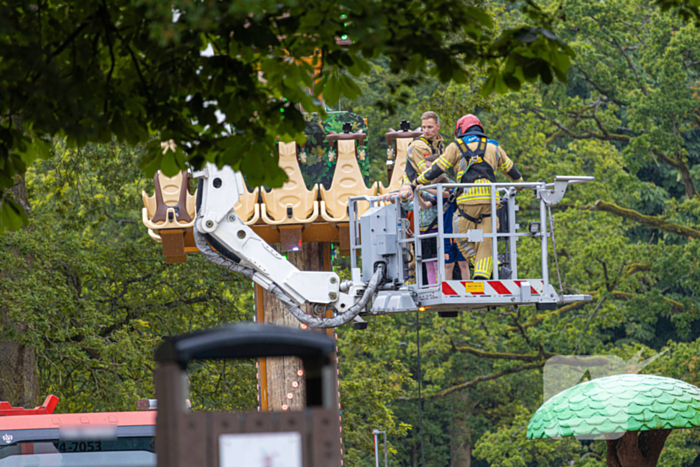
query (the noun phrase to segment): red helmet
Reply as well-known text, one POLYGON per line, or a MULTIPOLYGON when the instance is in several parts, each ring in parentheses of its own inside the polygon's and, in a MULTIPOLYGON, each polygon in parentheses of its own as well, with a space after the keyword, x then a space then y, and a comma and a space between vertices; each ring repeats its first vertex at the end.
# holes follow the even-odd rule
POLYGON ((455 131, 455 136, 458 137, 464 135, 467 130, 472 126, 477 125, 481 127, 483 132, 483 127, 481 123, 477 117, 472 114, 468 114, 461 117, 456 124, 455 131))

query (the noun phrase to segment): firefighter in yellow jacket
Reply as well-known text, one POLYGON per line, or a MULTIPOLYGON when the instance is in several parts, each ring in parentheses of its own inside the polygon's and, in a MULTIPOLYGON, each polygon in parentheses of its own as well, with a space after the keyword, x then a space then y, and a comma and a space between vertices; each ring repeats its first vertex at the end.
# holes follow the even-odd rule
POLYGON ((405 173, 403 180, 403 184, 411 184, 425 169, 425 158, 431 155, 441 155, 444 151, 444 142, 442 137, 439 133, 440 124, 438 115, 435 112, 429 111, 422 114, 421 121, 422 136, 415 138, 408 146, 405 173))
MULTIPOLYGON (((495 172, 498 170, 504 173, 514 182, 523 182, 522 176, 497 141, 488 139, 479 120, 473 115, 469 114, 460 118, 456 125, 455 132, 456 140, 448 146, 443 154, 428 170, 423 172, 409 184, 404 184, 401 189, 402 196, 412 198, 415 187, 421 184, 427 184, 449 169, 453 169, 459 182, 488 185, 495 182, 495 172)), ((490 188, 485 186, 465 188, 457 192, 456 201, 458 208, 455 214, 455 232, 465 233, 469 230, 481 229, 486 234, 491 232, 491 221, 490 188)), ((484 242, 468 242, 464 239, 456 239, 460 250, 467 259, 474 257, 474 279, 485 280, 490 278, 493 270, 492 247, 491 239, 484 238, 484 242)), ((496 204, 501 201, 496 194, 496 204)))

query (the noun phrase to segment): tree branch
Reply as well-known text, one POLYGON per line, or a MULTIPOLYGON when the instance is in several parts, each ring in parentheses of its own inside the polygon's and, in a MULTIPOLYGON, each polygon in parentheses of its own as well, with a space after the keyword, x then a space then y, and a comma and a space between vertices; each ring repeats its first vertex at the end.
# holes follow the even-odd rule
POLYGON ((598 303, 591 314, 586 321, 584 328, 580 335, 575 348, 575 354, 577 354, 581 341, 587 330, 591 321, 607 298, 607 296, 603 296, 598 303))
MULTIPOLYGON (((642 40, 637 31, 633 31, 634 34, 642 45, 646 48, 648 48, 647 44, 642 40)), ((626 21, 621 21, 621 23, 631 28, 637 29, 633 24, 625 22, 626 21)))
POLYGON ((47 60, 47 65, 54 58, 66 49, 91 22, 95 15, 94 13, 86 18, 86 20, 82 23, 67 37, 65 41, 58 46, 49 56, 47 60))
POLYGON ((574 139, 583 140, 593 138, 605 141, 612 141, 629 142, 631 138, 630 136, 622 134, 603 134, 591 132, 580 134, 575 133, 569 128, 555 120, 550 119, 543 115, 541 113, 538 109, 531 108, 518 111, 515 113, 532 112, 541 120, 555 125, 560 130, 553 134, 546 140, 545 144, 549 145, 558 137, 565 134, 574 139))
POLYGON ((98 303, 115 303, 119 300, 125 296, 129 289, 130 285, 138 283, 143 282, 151 278, 154 274, 154 272, 150 272, 140 277, 128 279, 122 282, 122 289, 118 295, 111 297, 107 299, 99 299, 95 301, 98 303))
POLYGON ((531 342, 525 330, 522 326, 519 321, 520 312, 520 308, 518 306, 518 311, 517 315, 511 312, 510 314, 513 319, 515 326, 523 337, 527 343, 528 345, 532 346, 531 342))
POLYGON ((598 24, 600 30, 609 37, 609 41, 616 46, 619 51, 620 51, 627 62, 629 67, 632 71, 636 77, 642 91, 645 96, 648 96, 648 92, 644 84, 643 80, 628 55, 618 41, 610 34, 603 28, 602 22, 598 19, 592 16, 589 17, 598 24))
MULTIPOLYGON (((540 361, 542 359, 543 355, 537 354, 516 354, 492 352, 483 351, 469 346, 454 346, 454 350, 460 352, 470 354, 481 358, 507 360, 514 360, 530 362, 540 361)), ((544 356, 548 358, 557 354, 546 352, 545 351, 544 356)))
POLYGON ((110 29, 114 28, 106 2, 103 0, 102 5, 99 10, 101 14, 102 20, 105 27, 105 38, 108 44, 108 46, 111 62, 110 68, 107 75, 106 83, 106 89, 103 113, 107 114, 108 110, 109 85, 114 71, 116 62, 114 53, 112 40, 110 38, 110 29))
POLYGON ((648 97, 648 92, 642 78, 633 64, 627 53, 625 52, 624 48, 620 45, 618 41, 611 36, 611 40, 620 51, 623 55, 627 62, 629 66, 635 75, 640 85, 640 87, 644 95, 648 97))
POLYGON ((638 272, 647 271, 651 271, 651 264, 646 264, 634 263, 627 266, 623 275, 621 279, 625 279, 638 272))
POLYGON ((612 291, 612 285, 610 282, 609 276, 608 275, 607 264, 599 258, 594 259, 602 265, 606 288, 608 291, 612 291))
MULTIPOLYGON (((673 307, 673 312, 681 312, 685 311, 683 304, 668 297, 662 295, 662 299, 673 307)), ((629 300, 635 297, 637 294, 632 293, 628 292, 616 291, 612 291, 611 294, 615 299, 624 300, 629 300)))
POLYGON ((146 97, 150 105, 153 107, 154 103, 151 95, 150 88, 141 70, 138 59, 136 55, 129 44, 119 32, 117 29, 115 32, 116 35, 121 41, 128 52, 131 58, 140 81, 141 81, 146 97))
POLYGON ((682 157, 672 158, 653 148, 652 153, 664 162, 679 170, 680 174, 685 186, 686 195, 688 199, 692 199, 698 195, 689 169, 682 157))
MULTIPOLYGON (((579 301, 564 306, 556 310, 540 315, 536 317, 532 320, 520 326, 524 329, 536 326, 542 323, 546 319, 551 316, 560 316, 570 311, 582 308, 584 306, 590 302, 587 301, 579 301)), ((512 332, 519 331, 518 327, 513 326, 505 329, 505 332, 512 332)))
POLYGON ((602 211, 610 213, 626 219, 635 221, 648 226, 689 238, 696 239, 700 238, 700 231, 678 224, 666 221, 654 216, 645 215, 633 210, 621 207, 611 203, 601 200, 597 200, 594 206, 586 208, 595 211, 602 211))
POLYGON ((454 392, 476 386, 477 384, 502 377, 507 375, 544 367, 545 361, 541 361, 539 362, 521 365, 517 367, 512 368, 488 375, 478 377, 473 380, 456 385, 438 392, 430 398, 436 398, 444 396, 454 392))

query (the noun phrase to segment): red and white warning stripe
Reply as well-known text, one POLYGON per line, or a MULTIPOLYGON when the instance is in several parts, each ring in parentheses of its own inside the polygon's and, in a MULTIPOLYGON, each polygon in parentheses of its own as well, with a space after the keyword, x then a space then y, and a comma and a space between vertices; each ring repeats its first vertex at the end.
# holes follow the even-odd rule
POLYGON ((488 281, 446 281, 442 283, 442 293, 446 296, 464 297, 477 296, 508 296, 512 295, 521 296, 521 284, 525 283, 529 283, 530 287, 530 292, 533 297, 542 294, 544 289, 544 280, 510 280, 488 281))

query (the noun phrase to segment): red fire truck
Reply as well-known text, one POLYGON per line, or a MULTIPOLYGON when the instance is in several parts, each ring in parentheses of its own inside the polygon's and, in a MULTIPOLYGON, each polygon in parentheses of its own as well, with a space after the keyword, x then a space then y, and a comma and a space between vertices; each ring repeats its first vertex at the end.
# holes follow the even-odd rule
POLYGON ((0 402, 0 467, 123 467, 156 467, 154 442, 156 415, 154 401, 140 400, 138 405, 139 411, 125 412, 53 414, 59 400, 57 396, 49 395, 41 406, 30 409, 12 407, 8 402, 0 402))

